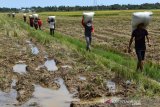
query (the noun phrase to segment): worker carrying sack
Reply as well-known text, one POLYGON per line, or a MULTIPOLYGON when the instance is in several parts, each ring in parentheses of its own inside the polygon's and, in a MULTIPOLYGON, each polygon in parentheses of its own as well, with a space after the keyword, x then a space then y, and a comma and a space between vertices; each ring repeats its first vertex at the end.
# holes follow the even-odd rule
POLYGON ((56 16, 48 16, 48 19, 47 20, 49 24, 52 19, 55 23, 55 20, 56 16))
POLYGON ((56 16, 49 16, 48 18, 49 20, 54 19, 55 19, 56 16))
POLYGON ((89 21, 93 21, 93 18, 95 13, 93 12, 85 12, 83 13, 84 23, 87 23, 89 21))
POLYGON ((15 13, 12 13, 12 17, 14 18, 15 17, 15 13))
POLYGON ((132 31, 134 31, 137 27, 139 24, 143 23, 144 25, 144 29, 146 29, 146 28, 149 24, 151 20, 153 13, 151 12, 135 12, 134 14, 133 12, 132 21, 132 31))

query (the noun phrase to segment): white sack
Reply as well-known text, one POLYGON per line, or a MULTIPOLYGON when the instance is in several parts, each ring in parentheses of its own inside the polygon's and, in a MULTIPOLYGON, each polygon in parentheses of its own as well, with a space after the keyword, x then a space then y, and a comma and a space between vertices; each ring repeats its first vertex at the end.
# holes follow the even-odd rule
POLYGON ((151 12, 135 12, 134 14, 133 12, 132 21, 132 31, 134 31, 137 27, 139 24, 144 23, 145 26, 143 27, 146 28, 148 26, 151 20, 151 17, 153 13, 151 12))
POLYGON ((33 14, 33 18, 38 18, 40 16, 37 14, 33 14))
POLYGON ((93 18, 95 13, 93 12, 85 12, 83 13, 84 19, 84 23, 87 23, 89 21, 93 21, 93 18))
POLYGON ((29 15, 29 18, 33 18, 33 15, 29 15))
POLYGON ((57 17, 55 16, 49 16, 48 18, 49 20, 54 19, 57 17))
POLYGON ((26 14, 23 14, 23 16, 26 16, 26 14))

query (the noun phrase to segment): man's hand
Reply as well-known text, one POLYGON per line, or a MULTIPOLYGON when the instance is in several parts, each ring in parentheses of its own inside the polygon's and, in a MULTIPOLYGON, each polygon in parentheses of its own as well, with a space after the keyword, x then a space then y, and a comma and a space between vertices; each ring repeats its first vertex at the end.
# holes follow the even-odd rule
POLYGON ((131 53, 132 51, 130 47, 128 47, 128 53, 131 53))

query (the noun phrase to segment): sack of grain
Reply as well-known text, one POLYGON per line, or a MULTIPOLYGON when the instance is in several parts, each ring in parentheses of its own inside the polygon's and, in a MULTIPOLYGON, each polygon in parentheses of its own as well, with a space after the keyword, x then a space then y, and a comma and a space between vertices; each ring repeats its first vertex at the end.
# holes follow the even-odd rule
POLYGON ((23 16, 26 16, 26 14, 23 14, 23 16))
POLYGON ((137 26, 142 23, 146 26, 143 27, 146 28, 149 24, 151 20, 153 13, 151 12, 135 12, 134 14, 133 12, 132 21, 132 31, 134 31, 137 27, 137 26))
POLYGON ((49 20, 54 19, 57 17, 55 16, 49 16, 48 18, 49 20))
POLYGON ((85 12, 83 13, 84 19, 84 23, 87 23, 89 21, 93 21, 93 18, 95 13, 93 12, 85 12))
POLYGON ((29 15, 29 18, 33 18, 33 15, 29 15))
POLYGON ((38 18, 40 16, 37 14, 33 14, 33 18, 38 18))

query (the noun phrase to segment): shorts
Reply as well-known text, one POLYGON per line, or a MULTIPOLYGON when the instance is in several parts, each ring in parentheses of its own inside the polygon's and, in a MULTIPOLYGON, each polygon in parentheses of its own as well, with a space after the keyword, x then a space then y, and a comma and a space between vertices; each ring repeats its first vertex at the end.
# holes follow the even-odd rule
POLYGON ((145 50, 136 50, 136 54, 138 59, 138 61, 143 61, 145 58, 145 50))

